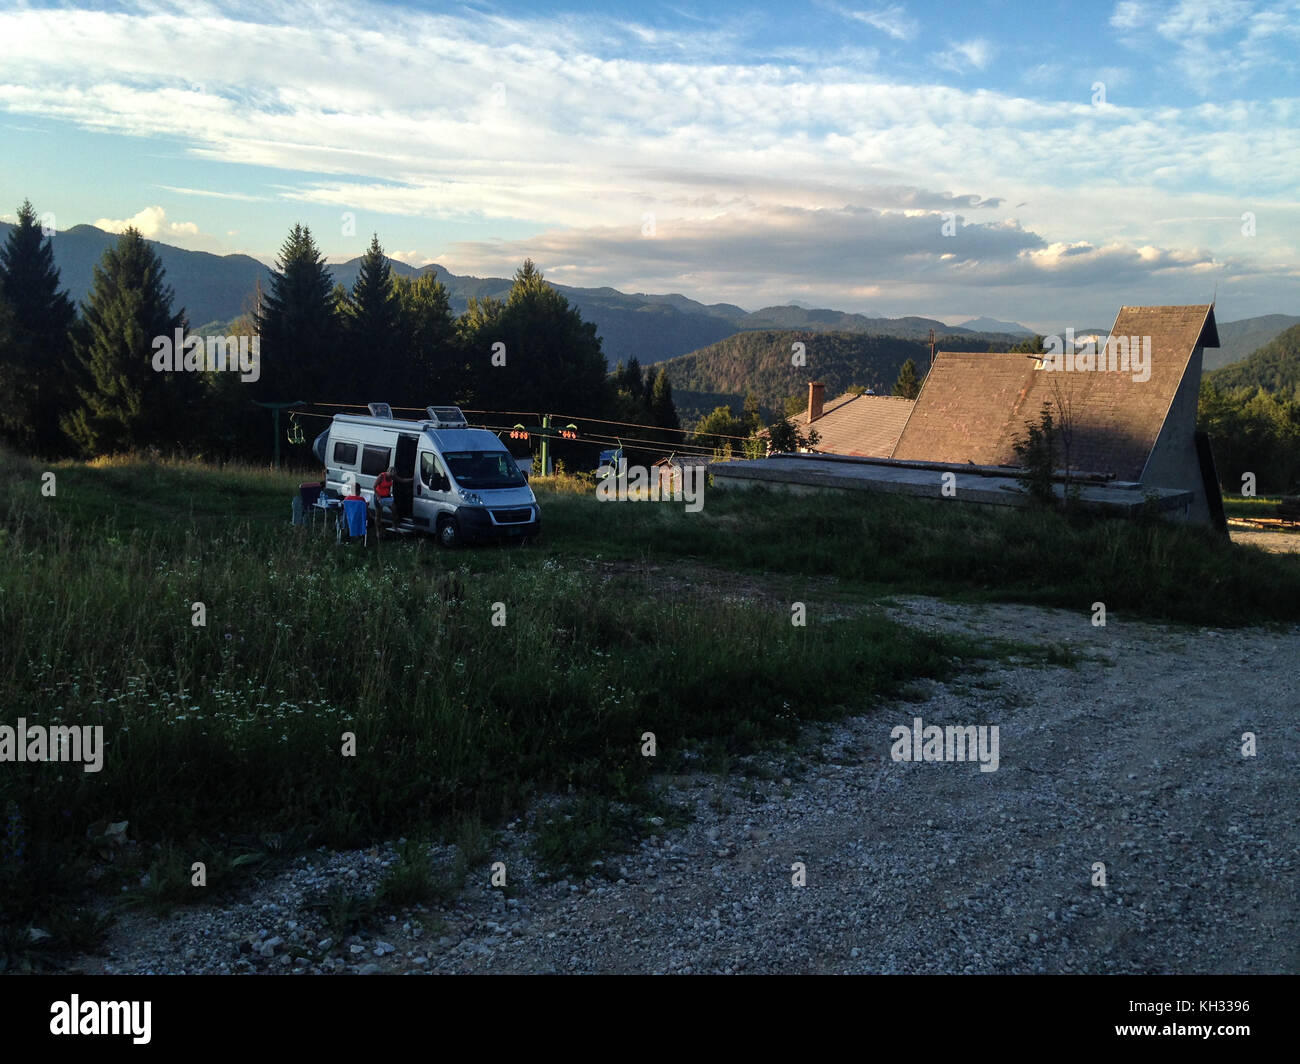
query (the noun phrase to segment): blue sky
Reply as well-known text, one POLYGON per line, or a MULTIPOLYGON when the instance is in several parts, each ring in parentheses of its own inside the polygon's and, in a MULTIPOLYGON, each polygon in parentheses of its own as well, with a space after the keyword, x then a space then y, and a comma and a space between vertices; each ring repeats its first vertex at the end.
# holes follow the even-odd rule
POLYGON ((1120 303, 1207 302, 1217 289, 1221 319, 1299 310, 1297 252, 1300 241, 1300 2, 1291 0, 1125 0, 1103 3, 734 3, 469 4, 182 0, 93 5, 19 4, 0 12, 0 207, 8 218, 25 195, 62 228, 85 221, 219 254, 240 250, 270 262, 292 223, 306 222, 332 260, 358 255, 375 230, 390 254, 417 265, 435 261, 458 273, 508 275, 527 254, 554 280, 758 306, 789 301, 893 315, 917 312, 954 321, 980 313, 1045 326, 1107 324, 1120 303))

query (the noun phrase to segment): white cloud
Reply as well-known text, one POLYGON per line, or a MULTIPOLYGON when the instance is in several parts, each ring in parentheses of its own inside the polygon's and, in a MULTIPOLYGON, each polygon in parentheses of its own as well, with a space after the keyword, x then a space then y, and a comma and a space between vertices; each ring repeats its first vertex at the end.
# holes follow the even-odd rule
POLYGON ((1165 4, 1124 2, 1117 3, 1109 20, 1112 27, 1121 32, 1122 43, 1135 50, 1151 51, 1150 37, 1158 38, 1156 51, 1173 46, 1168 59, 1158 55, 1151 60, 1156 67, 1167 65, 1179 74, 1182 80, 1205 95, 1221 94, 1225 83, 1238 83, 1259 72, 1295 74, 1294 45, 1300 41, 1300 4, 1293 0, 1276 0, 1272 3, 1261 3, 1256 0, 1174 0, 1165 4))
POLYGON ((147 206, 131 218, 120 220, 101 218, 93 223, 96 227, 111 233, 122 233, 129 227, 136 228, 145 238, 156 239, 167 237, 196 237, 200 235, 199 227, 194 222, 167 222, 165 209, 160 206, 147 206))
POLYGON ((265 202, 267 197, 248 194, 198 189, 166 185, 156 185, 161 189, 179 194, 200 197, 245 202, 265 202))
MULTIPOLYGON (((824 223, 833 218, 857 233, 878 213, 897 222, 871 221, 870 240, 912 233, 908 219, 947 210, 1016 229, 971 231, 986 243, 1016 233, 1046 248, 1086 240, 1091 247, 1229 248, 1224 261, 1295 261, 1300 220, 1293 198, 1300 129, 1295 101, 1219 99, 1212 103, 1138 108, 1111 94, 1106 109, 1089 105, 1090 69, 1038 99, 1002 87, 969 91, 926 78, 886 77, 849 47, 809 61, 739 51, 731 30, 679 33, 595 18, 526 19, 484 14, 432 14, 364 3, 235 0, 219 10, 194 0, 161 8, 129 3, 106 11, 19 9, 0 12, 0 38, 8 42, 0 82, 0 110, 111 133, 178 142, 197 164, 194 178, 171 192, 234 201, 259 198, 225 190, 206 173, 277 171, 264 196, 282 200, 287 221, 300 206, 508 226, 510 232, 575 233, 548 250, 548 261, 600 284, 644 276, 681 289, 692 275, 742 293, 755 279, 818 299, 825 283, 841 291, 920 291, 929 278, 988 277, 987 268, 949 250, 889 260, 926 268, 849 283, 813 245, 821 242, 854 256, 824 223), (1235 227, 1209 220, 1167 227, 1158 218, 1234 218, 1247 208, 1261 212, 1260 238, 1242 247, 1235 227), (618 240, 599 234, 636 234, 647 211, 670 241, 618 240), (580 238, 614 255, 606 275, 580 238), (752 223, 767 242, 747 246, 741 232, 752 223), (681 257, 687 248, 719 259, 681 257)), ((989 40, 953 43, 943 60, 962 72, 990 68, 998 54, 989 40)), ((1078 269, 1077 260, 1128 264, 1113 252, 1073 252, 1054 264, 1027 256, 1029 280, 1078 269)), ((1195 29, 1213 20, 1120 4, 1111 18, 1195 29)), ((1282 34, 1275 3, 1238 24, 1264 36, 1282 34)), ((495 244, 453 245, 464 264, 488 261, 495 244)), ((500 244, 498 272, 517 266, 518 241, 500 244)), ((876 4, 870 10, 900 15, 890 25, 904 32, 903 7, 876 4)), ((380 237, 404 248, 415 242, 398 228, 380 237)), ((154 222, 174 236, 187 224, 154 222)), ((1109 89, 1123 72, 1103 71, 1109 89)))
POLYGON ((857 9, 836 5, 830 5, 834 11, 843 17, 866 24, 897 40, 909 40, 915 37, 919 29, 919 23, 910 15, 902 4, 892 3, 883 6, 867 9, 857 9))
POLYGON ((1150 16, 1143 4, 1132 0, 1121 0, 1116 6, 1109 20, 1111 26, 1117 29, 1126 30, 1136 29, 1149 21, 1150 16))
POLYGON ((1179 41, 1220 36, 1243 24, 1251 16, 1253 4, 1249 0, 1180 0, 1168 8, 1157 24, 1157 31, 1168 40, 1179 41))
POLYGON ((937 65, 955 72, 962 72, 971 66, 981 71, 987 67, 994 54, 994 48, 990 42, 981 37, 961 42, 950 42, 945 51, 932 53, 932 58, 937 65))
POLYGON ((415 250, 401 250, 396 249, 386 252, 389 258, 417 268, 432 264, 435 260, 422 252, 415 250))
MULTIPOLYGON (((654 239, 646 239, 635 226, 556 229, 523 240, 464 242, 451 246, 438 260, 452 272, 507 276, 524 257, 531 257, 552 278, 576 286, 607 284, 634 291, 677 291, 686 277, 700 298, 733 302, 750 308, 804 297, 819 305, 860 308, 865 299, 905 312, 905 301, 924 292, 936 308, 963 301, 976 306, 981 297, 964 294, 969 290, 1029 292, 1051 287, 1061 299, 1106 305, 1131 289, 1197 294, 1205 271, 1225 271, 1229 265, 1202 249, 1177 249, 1112 241, 1100 247, 1084 241, 1050 243, 1015 222, 977 223, 958 216, 954 236, 945 236, 943 212, 921 211, 905 214, 848 208, 815 210, 774 209, 660 226, 654 239), (756 279, 751 263, 780 263, 780 272, 756 279)), ((1231 263, 1240 273, 1252 272, 1246 263, 1231 263)))

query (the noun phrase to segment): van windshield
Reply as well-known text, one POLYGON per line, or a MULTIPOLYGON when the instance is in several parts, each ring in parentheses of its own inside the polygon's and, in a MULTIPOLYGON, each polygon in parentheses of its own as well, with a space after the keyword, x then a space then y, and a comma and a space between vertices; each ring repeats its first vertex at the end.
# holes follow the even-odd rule
POLYGON ((461 487, 472 490, 523 487, 526 481, 510 454, 504 451, 471 451, 444 453, 450 475, 461 487))

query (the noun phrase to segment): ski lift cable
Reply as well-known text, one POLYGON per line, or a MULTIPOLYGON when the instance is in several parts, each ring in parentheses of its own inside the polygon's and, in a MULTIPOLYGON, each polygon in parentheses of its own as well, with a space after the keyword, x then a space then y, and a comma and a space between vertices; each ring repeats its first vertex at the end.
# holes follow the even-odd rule
MULTIPOLYGON (((661 441, 632 438, 621 438, 600 433, 580 432, 580 440, 602 444, 615 443, 621 446, 625 443, 634 444, 643 444, 655 448, 661 448, 666 445, 661 441)), ((674 446, 682 453, 689 453, 701 455, 711 455, 714 450, 705 444, 679 443, 674 446)), ((472 425, 495 432, 507 432, 513 430, 515 426, 499 426, 482 423, 472 425)))
MULTIPOLYGON (((599 425, 611 425, 638 428, 658 433, 674 433, 689 437, 695 435, 697 431, 579 415, 568 415, 552 413, 548 417, 599 425)), ((543 416, 536 412, 462 408, 462 413, 534 417, 539 419, 543 416)), ((312 402, 311 406, 328 407, 365 408, 367 404, 312 402)), ((707 433, 712 438, 745 442, 753 437, 718 433, 707 433)), ((423 407, 390 406, 393 411, 425 411, 423 407)), ((332 415, 311 414, 307 416, 328 417, 332 415)), ((690 441, 681 441, 688 446, 690 441)), ((595 434, 583 433, 589 436, 595 434)))
MULTIPOLYGON (((622 438, 605 434, 585 432, 581 434, 587 441, 601 444, 616 443, 621 447, 626 444, 640 444, 659 449, 664 446, 662 441, 633 438, 622 438)), ((712 457, 716 449, 704 444, 683 442, 676 445, 676 453, 692 457, 712 457)), ((499 433, 512 430, 514 425, 496 426, 483 423, 478 423, 470 427, 476 427, 499 433)), ((307 412, 300 412, 301 416, 311 417, 332 421, 332 415, 307 412)), ((723 439, 749 439, 742 437, 730 437, 718 436, 723 439)), ((654 430, 654 426, 641 426, 654 430)), ((415 409, 413 408, 393 408, 397 409, 415 409)))

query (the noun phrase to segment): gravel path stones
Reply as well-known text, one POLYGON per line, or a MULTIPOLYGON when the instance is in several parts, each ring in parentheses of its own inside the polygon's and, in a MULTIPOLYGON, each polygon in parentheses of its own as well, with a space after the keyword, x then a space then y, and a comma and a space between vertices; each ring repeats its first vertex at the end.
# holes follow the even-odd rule
POLYGON ((502 830, 488 861, 507 862, 510 896, 489 886, 487 866, 453 907, 395 917, 371 934, 334 941, 302 900, 307 891, 342 878, 373 885, 393 858, 392 848, 310 856, 293 869, 260 884, 235 906, 182 909, 166 921, 128 915, 111 932, 106 955, 79 959, 78 971, 228 972, 1300 972, 1300 818, 1296 814, 1300 758, 1300 629, 1213 630, 1134 623, 1112 616, 1106 628, 1093 628, 1089 614, 1010 605, 970 606, 906 597, 889 612, 906 623, 934 629, 1069 646, 1083 657, 1075 669, 1007 663, 948 683, 921 683, 912 700, 890 703, 821 731, 816 755, 791 779, 784 759, 753 775, 675 777, 671 797, 694 810, 693 823, 647 838, 634 853, 606 856, 604 873, 578 882, 544 880, 533 868, 524 824, 502 830), (998 725, 1000 768, 983 773, 975 763, 894 762, 889 730, 916 717, 938 725, 998 725), (1257 735, 1257 757, 1242 757, 1241 736, 1257 735), (1095 862, 1105 863, 1106 887, 1093 886, 1095 862), (792 886, 795 863, 805 866, 806 886, 792 886))

